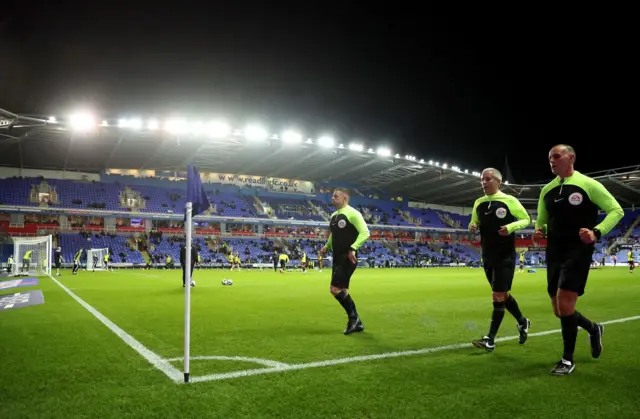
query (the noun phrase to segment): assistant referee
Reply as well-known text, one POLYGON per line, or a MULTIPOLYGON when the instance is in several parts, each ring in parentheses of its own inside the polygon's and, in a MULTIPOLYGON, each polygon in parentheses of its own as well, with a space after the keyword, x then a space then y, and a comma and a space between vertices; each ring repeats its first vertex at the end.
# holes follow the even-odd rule
POLYGON ((591 322, 575 309, 578 297, 584 294, 593 254, 595 242, 612 230, 625 214, 620 205, 605 187, 594 179, 584 175, 574 169, 576 154, 572 146, 561 144, 553 147, 549 153, 549 160, 552 172, 558 176, 542 189, 539 199, 534 239, 538 240, 547 235, 546 253, 548 292, 551 299, 555 315, 560 318, 564 350, 562 358, 551 371, 551 375, 569 375, 576 369, 573 358, 577 337, 577 326, 585 329, 590 336, 592 358, 598 358, 602 351, 603 325, 591 322), (598 223, 598 209, 605 211, 606 216, 602 222, 598 223))
POLYGON ((368 228, 361 213, 349 205, 349 194, 346 189, 338 188, 333 192, 332 202, 336 208, 330 219, 330 235, 326 244, 321 250, 321 254, 325 255, 327 251, 333 250, 332 273, 330 292, 344 309, 348 317, 348 322, 343 334, 348 335, 355 332, 360 332, 364 331, 364 326, 358 315, 355 304, 349 292, 350 279, 357 267, 357 251, 366 241, 370 235, 368 228))
POLYGON ((474 204, 469 230, 473 232, 480 230, 482 255, 485 274, 492 290, 493 310, 488 334, 481 338, 472 342, 475 346, 490 352, 495 351, 495 339, 505 314, 505 310, 509 311, 518 322, 519 343, 523 344, 527 341, 530 322, 521 312, 518 303, 510 293, 514 276, 516 261, 516 252, 514 232, 525 228, 531 224, 530 216, 520 202, 514 197, 499 191, 503 176, 496 168, 485 168, 481 174, 481 184, 485 195, 477 199, 474 204))

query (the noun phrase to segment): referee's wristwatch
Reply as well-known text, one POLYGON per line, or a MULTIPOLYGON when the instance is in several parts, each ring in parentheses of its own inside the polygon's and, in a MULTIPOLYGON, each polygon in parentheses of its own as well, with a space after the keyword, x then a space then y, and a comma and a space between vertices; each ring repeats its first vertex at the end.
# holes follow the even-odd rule
POLYGON ((595 228, 591 231, 593 231, 596 238, 597 240, 601 239, 602 234, 600 230, 596 228, 595 228))

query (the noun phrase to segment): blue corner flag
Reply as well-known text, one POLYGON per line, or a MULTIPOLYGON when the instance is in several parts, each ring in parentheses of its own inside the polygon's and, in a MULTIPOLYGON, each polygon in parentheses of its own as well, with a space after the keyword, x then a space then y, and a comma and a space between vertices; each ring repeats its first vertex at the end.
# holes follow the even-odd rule
MULTIPOLYGON (((196 168, 192 165, 188 165, 187 170, 187 202, 192 202, 192 216, 196 216, 211 207, 202 184, 200 175, 196 168)), ((185 213, 185 222, 186 220, 186 211, 185 213)))

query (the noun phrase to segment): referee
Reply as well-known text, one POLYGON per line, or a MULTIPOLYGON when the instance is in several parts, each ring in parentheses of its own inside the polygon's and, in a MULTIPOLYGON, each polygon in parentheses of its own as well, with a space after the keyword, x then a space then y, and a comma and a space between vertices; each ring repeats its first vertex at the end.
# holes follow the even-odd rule
POLYGON ((589 332, 592 358, 598 358, 602 351, 603 325, 592 322, 575 310, 577 299, 584 293, 594 249, 594 243, 613 229, 623 217, 624 213, 618 202, 599 182, 574 170, 576 154, 572 146, 561 144, 553 147, 549 153, 550 170, 557 176, 542 189, 539 200, 534 239, 539 240, 546 235, 547 239, 546 251, 548 292, 551 299, 555 315, 560 318, 564 349, 562 358, 551 371, 551 375, 569 375, 575 370, 574 357, 578 326, 589 332), (603 222, 598 223, 598 215, 599 209, 607 213, 603 222))
POLYGON ((341 304, 348 316, 348 323, 344 332, 345 336, 355 332, 362 332, 364 327, 356 310, 356 306, 349 292, 350 280, 357 266, 357 251, 365 242, 370 235, 368 228, 360 212, 349 206, 349 194, 346 189, 338 188, 333 192, 332 202, 336 208, 330 219, 330 235, 326 244, 321 250, 321 254, 325 255, 328 250, 333 250, 332 273, 330 291, 336 300, 341 304))
MULTIPOLYGON (((180 248, 180 261, 183 273, 183 286, 184 288, 187 281, 187 275, 185 270, 186 256, 186 244, 182 244, 180 248)), ((188 279, 191 285, 194 286, 194 284, 191 280, 194 268, 195 262, 194 257, 197 253, 197 249, 196 249, 195 245, 192 245, 191 250, 191 263, 189 275, 188 279)))
POLYGON ((469 230, 473 232, 480 230, 482 255, 485 274, 492 290, 493 310, 488 334, 481 339, 472 341, 473 345, 492 353, 495 348, 495 339, 505 314, 505 310, 509 311, 518 322, 517 328, 519 332, 519 343, 524 344, 527 340, 530 321, 522 315, 517 302, 510 293, 515 271, 516 260, 515 237, 513 233, 530 225, 531 221, 530 217, 520 202, 514 197, 500 191, 500 186, 502 182, 502 175, 496 168, 486 168, 481 175, 481 184, 485 195, 477 199, 474 204, 469 230))

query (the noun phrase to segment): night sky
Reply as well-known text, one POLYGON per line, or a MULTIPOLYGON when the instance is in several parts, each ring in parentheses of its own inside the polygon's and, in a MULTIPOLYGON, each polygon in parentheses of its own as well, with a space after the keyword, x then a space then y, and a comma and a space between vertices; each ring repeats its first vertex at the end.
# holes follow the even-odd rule
POLYGON ((640 163, 637 151, 638 130, 630 125, 635 99, 635 54, 630 11, 598 9, 573 10, 545 9, 534 3, 517 8, 472 9, 459 3, 449 11, 419 4, 394 2, 378 6, 352 1, 320 2, 245 2, 159 2, 132 0, 128 2, 73 2, 57 1, 3 2, 0 17, 0 107, 19 113, 62 115, 77 107, 90 107, 101 115, 115 118, 133 116, 150 117, 172 113, 197 117, 222 115, 239 127, 252 120, 265 121, 274 133, 294 123, 312 137, 331 131, 341 143, 360 138, 371 146, 388 145, 392 151, 478 170, 489 165, 503 170, 506 156, 516 182, 550 179, 546 153, 554 143, 567 142, 577 148, 579 170, 589 172, 640 163))

